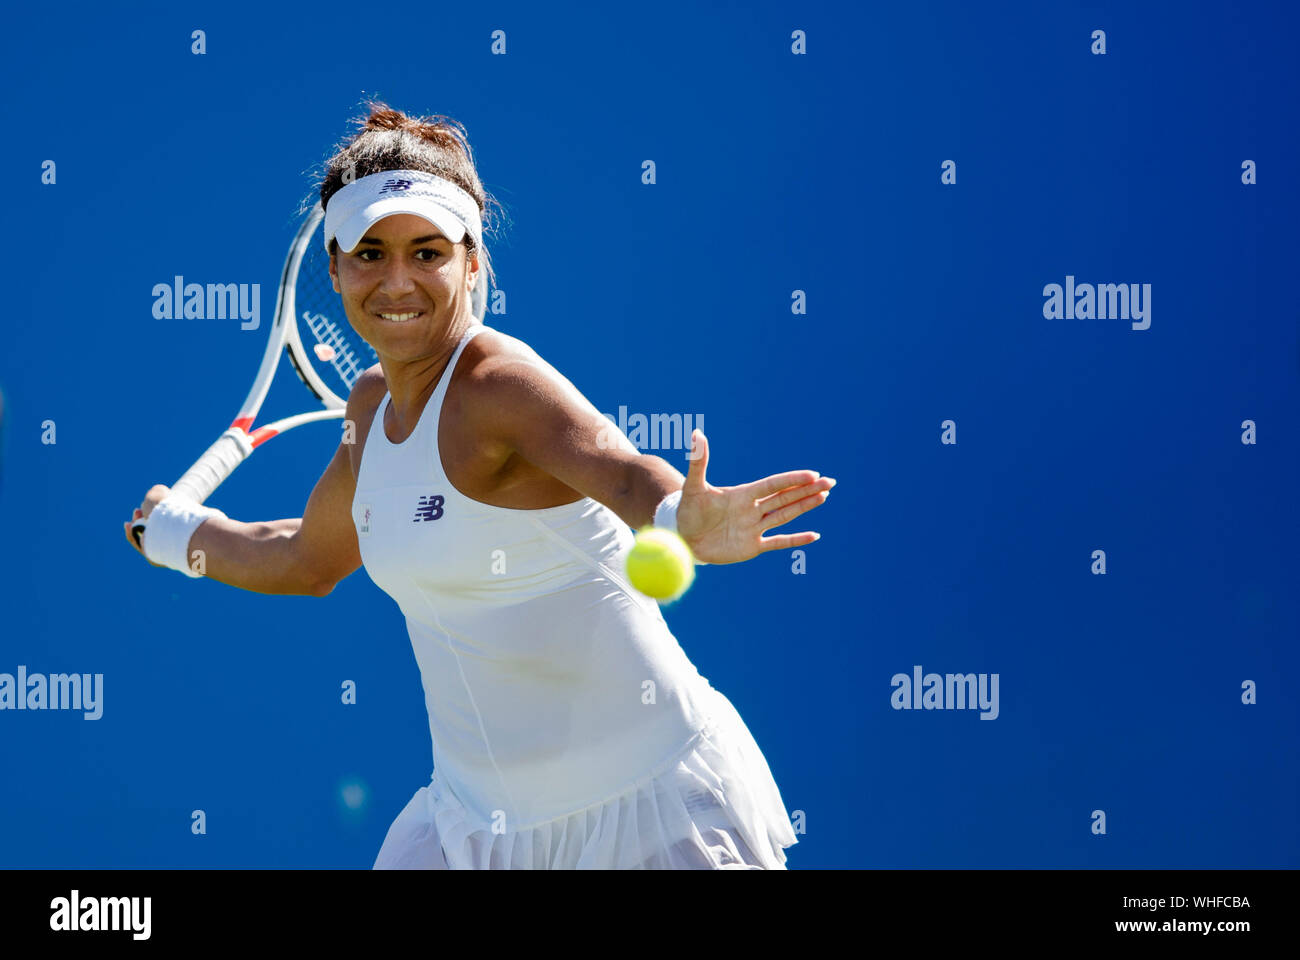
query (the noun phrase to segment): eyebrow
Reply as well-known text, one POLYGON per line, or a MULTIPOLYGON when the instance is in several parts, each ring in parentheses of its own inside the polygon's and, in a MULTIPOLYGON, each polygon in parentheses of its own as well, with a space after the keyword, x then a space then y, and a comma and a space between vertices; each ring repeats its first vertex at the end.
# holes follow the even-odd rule
MULTIPOLYGON (((438 240, 446 240, 447 238, 439 233, 433 234, 412 239, 410 243, 415 245, 432 242, 438 240)), ((370 237, 362 237, 358 243, 381 246, 385 243, 382 240, 370 237)))

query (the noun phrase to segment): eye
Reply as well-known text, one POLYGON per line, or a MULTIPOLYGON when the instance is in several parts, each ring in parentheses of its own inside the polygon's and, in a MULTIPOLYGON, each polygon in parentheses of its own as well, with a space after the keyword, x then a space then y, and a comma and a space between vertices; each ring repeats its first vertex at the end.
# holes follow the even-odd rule
POLYGON ((369 262, 379 258, 381 254, 379 250, 371 248, 365 248, 356 254, 357 258, 363 261, 369 262))
POLYGON ((426 261, 430 261, 436 259, 440 256, 440 252, 433 248, 422 248, 416 251, 416 255, 417 259, 421 259, 426 261))

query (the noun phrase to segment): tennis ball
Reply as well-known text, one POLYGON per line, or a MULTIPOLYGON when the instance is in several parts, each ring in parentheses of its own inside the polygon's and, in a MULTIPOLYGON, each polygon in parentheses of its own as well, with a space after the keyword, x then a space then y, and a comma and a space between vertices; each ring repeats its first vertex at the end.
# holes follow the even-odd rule
POLYGON ((695 573, 693 556, 688 545, 677 533, 667 528, 646 526, 637 533, 634 545, 626 559, 626 571, 629 581, 638 591, 657 600, 675 600, 683 594, 693 581, 695 573))

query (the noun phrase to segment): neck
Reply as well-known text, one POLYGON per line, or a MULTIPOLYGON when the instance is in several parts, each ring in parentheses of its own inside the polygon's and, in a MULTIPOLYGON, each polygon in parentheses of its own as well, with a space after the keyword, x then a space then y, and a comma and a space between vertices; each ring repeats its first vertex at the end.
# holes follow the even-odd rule
MULTIPOLYGON (((440 336, 427 354, 414 360, 404 361, 381 356, 380 361, 391 398, 386 419, 400 437, 405 438, 414 430, 427 403, 441 381, 453 354, 462 336, 477 321, 469 319, 456 321, 440 336)), ((396 443, 401 440, 391 437, 396 443)))

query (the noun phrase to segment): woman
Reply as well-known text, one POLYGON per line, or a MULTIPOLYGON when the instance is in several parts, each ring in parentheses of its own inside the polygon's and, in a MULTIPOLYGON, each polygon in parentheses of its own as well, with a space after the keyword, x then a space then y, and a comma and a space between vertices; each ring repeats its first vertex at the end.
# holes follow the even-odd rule
POLYGON ((481 230, 488 203, 461 126, 444 118, 416 119, 374 103, 360 131, 330 159, 320 190, 333 285, 356 332, 374 347, 381 362, 359 378, 345 414, 356 425, 355 442, 340 444, 299 518, 249 525, 153 487, 132 518, 147 516, 144 554, 156 525, 206 555, 206 577, 255 592, 324 595, 361 565, 404 612, 425 689, 436 770, 392 824, 374 864, 375 868, 785 868, 785 847, 797 842, 768 765, 731 703, 700 676, 669 631, 656 603, 628 586, 623 568, 635 529, 653 522, 677 529, 702 563, 730 563, 810 543, 818 533, 762 535, 825 501, 834 480, 801 469, 736 487, 713 487, 705 479, 709 445, 698 429, 686 478, 661 458, 640 454, 564 377, 522 342, 476 322, 470 300, 486 261, 481 230))

